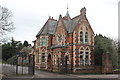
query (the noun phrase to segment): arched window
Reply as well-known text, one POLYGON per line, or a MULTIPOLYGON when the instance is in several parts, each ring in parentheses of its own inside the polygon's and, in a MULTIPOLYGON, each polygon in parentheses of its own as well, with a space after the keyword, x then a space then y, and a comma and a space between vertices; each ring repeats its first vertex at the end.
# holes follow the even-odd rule
POLYGON ((83 55, 80 55, 80 65, 83 65, 84 63, 83 55))
POLYGON ((89 62, 89 58, 90 54, 89 56, 90 51, 91 50, 87 47, 85 51, 85 64, 87 64, 88 66, 89 62))
POLYGON ((81 30, 80 35, 80 43, 83 43, 83 32, 81 30))
POLYGON ((84 58, 83 60, 84 56, 84 47, 81 47, 80 50, 80 65, 83 65, 84 63, 84 58))
POLYGON ((85 43, 88 43, 88 32, 86 32, 85 35, 85 43))
POLYGON ((42 37, 42 46, 46 46, 46 38, 44 37, 42 37))

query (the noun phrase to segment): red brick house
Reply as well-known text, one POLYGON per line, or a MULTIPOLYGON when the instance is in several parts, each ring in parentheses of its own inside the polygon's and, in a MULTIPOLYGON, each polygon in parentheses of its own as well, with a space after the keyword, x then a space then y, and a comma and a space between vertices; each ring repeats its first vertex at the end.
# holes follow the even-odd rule
POLYGON ((51 71, 56 72, 65 72, 69 73, 74 72, 72 73, 83 72, 89 72, 93 71, 94 67, 94 56, 93 52, 94 46, 94 32, 86 16, 86 9, 85 7, 80 10, 80 14, 79 15, 72 18, 69 15, 68 10, 64 17, 61 16, 63 15, 60 15, 58 20, 56 20, 52 18, 49 17, 49 18, 41 29, 36 36, 36 41, 34 45, 34 53, 33 53, 35 56, 35 64, 36 68, 43 70, 51 71))

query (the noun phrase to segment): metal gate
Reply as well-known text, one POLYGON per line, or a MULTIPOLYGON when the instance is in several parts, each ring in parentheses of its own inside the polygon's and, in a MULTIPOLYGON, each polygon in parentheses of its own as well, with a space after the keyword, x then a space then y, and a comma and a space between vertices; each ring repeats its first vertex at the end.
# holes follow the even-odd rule
POLYGON ((25 53, 18 53, 17 56, 16 70, 16 74, 27 74, 34 75, 35 71, 34 68, 35 70, 34 64, 35 66, 34 59, 34 55, 30 54, 26 55, 25 53))

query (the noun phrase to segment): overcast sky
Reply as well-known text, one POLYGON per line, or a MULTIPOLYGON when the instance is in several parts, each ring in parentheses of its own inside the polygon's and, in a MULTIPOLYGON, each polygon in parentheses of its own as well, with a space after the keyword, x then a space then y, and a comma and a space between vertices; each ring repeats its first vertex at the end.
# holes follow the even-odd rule
POLYGON ((86 15, 95 33, 100 34, 114 38, 117 38, 118 36, 118 4, 119 0, 0 0, 0 5, 4 7, 6 7, 11 10, 13 14, 13 18, 12 19, 16 28, 14 32, 8 36, 14 37, 15 40, 22 41, 22 42, 25 40, 29 41, 29 43, 36 39, 36 35, 47 20, 49 16, 53 16, 54 19, 58 19, 59 14, 62 14, 62 16, 65 16, 67 9, 67 3, 69 8, 69 13, 71 17, 72 18, 80 14, 80 9, 84 7, 86 7, 87 10, 86 15))

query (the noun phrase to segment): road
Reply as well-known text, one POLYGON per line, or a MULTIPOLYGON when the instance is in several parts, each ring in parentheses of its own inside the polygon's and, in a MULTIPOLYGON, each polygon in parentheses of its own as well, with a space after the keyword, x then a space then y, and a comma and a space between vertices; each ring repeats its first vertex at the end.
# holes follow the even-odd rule
MULTIPOLYGON (((50 72, 43 71, 37 70, 36 69, 35 74, 34 76, 30 75, 21 75, 17 76, 15 75, 7 77, 5 77, 1 80, 37 80, 35 79, 39 80, 44 79, 45 80, 49 79, 48 80, 55 78, 53 79, 61 80, 65 80, 63 79, 68 80, 66 79, 71 80, 75 80, 73 79, 78 80, 120 80, 120 79, 117 78, 120 78, 120 74, 119 76, 116 74, 103 74, 99 75, 93 74, 95 75, 91 74, 87 74, 89 75, 85 74, 84 75, 82 74, 62 74, 50 72)), ((12 75, 12 72, 14 73, 14 71, 13 71, 11 70, 13 69, 14 70, 14 67, 15 66, 5 65, 2 70, 6 70, 5 71, 10 73, 10 71, 12 75)), ((24 72, 26 72, 25 70, 24 72)))
POLYGON ((87 74, 89 75, 83 74, 85 75, 81 74, 82 75, 78 74, 62 74, 54 73, 43 71, 36 71, 35 76, 33 77, 40 78, 118 78, 118 75, 114 74, 105 74, 101 75, 103 74, 99 75, 93 75, 87 74))
POLYGON ((33 77, 38 78, 77 78, 74 76, 72 76, 68 74, 62 74, 49 72, 43 71, 37 71, 36 69, 35 76, 33 77))
POLYGON ((19 76, 13 76, 8 78, 13 78, 17 80, 25 80, 23 79, 30 80, 37 80, 35 79, 39 80, 44 79, 42 80, 46 80, 49 79, 47 80, 53 79, 62 80, 66 79, 65 80, 69 79, 68 80, 120 80, 120 79, 118 79, 118 75, 116 74, 108 74, 94 75, 96 74, 92 75, 94 74, 90 75, 92 74, 87 75, 83 74, 85 75, 81 74, 62 74, 49 72, 37 70, 36 69, 35 74, 34 76, 27 75, 19 76))

